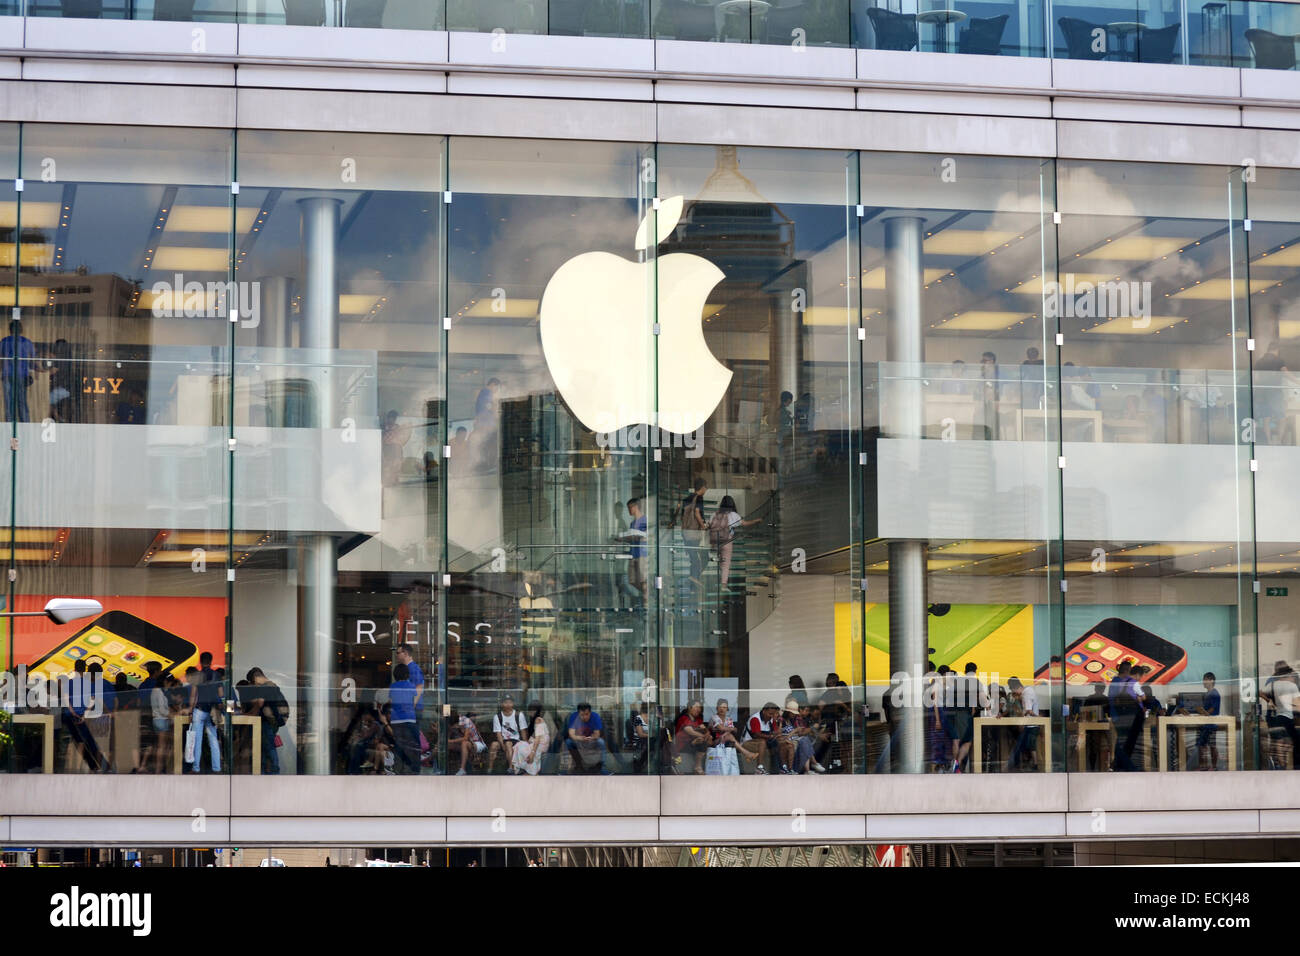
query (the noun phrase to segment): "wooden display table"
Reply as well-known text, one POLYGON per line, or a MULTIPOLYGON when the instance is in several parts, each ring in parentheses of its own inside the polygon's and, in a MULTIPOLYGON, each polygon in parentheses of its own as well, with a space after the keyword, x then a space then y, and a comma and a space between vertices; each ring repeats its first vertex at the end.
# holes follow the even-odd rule
POLYGON ((12 720, 14 724, 35 724, 43 727, 42 773, 52 774, 54 769, 55 744, 54 731, 54 716, 50 714, 12 714, 12 720))
POLYGON ((1038 772, 1051 772, 1051 723, 1050 718, 1038 716, 1026 716, 1022 717, 974 717, 972 753, 972 772, 983 773, 982 733, 985 727, 1026 727, 1037 726, 1041 728, 1037 745, 1040 760, 1038 772))
POLYGON ((1186 744, 1184 732, 1180 728, 1199 728, 1209 725, 1224 727, 1227 735, 1227 755, 1226 770, 1236 770, 1236 718, 1232 716, 1179 715, 1157 717, 1157 731, 1159 735, 1158 748, 1159 759, 1158 770, 1165 773, 1168 769, 1168 730, 1172 728, 1177 733, 1179 766, 1186 767, 1186 744))
MULTIPOLYGON (((252 735, 252 775, 261 775, 262 739, 262 717, 252 715, 232 715, 226 714, 226 718, 235 726, 250 726, 252 735)), ((184 761, 184 727, 190 723, 190 715, 180 715, 173 719, 173 739, 174 773, 181 775, 184 761)), ((196 740, 196 749, 204 745, 203 741, 196 740)))

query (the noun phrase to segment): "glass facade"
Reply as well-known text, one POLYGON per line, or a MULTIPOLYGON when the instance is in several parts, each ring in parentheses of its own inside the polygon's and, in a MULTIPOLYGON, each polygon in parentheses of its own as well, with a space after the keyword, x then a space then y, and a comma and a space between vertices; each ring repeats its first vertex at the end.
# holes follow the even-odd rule
POLYGON ((36 616, 52 597, 94 598, 102 609, 71 622, 5 617, 0 765, 7 772, 314 774, 738 774, 1228 770, 1293 766, 1292 662, 1300 651, 1287 584, 1300 573, 1300 526, 1285 477, 1295 472, 1295 173, 1267 169, 770 148, 26 124, 0 127, 0 167, 23 184, 1 209, 10 322, 0 353, 10 451, 1 475, 8 527, 6 612, 36 616))
POLYGON ((0 15, 455 31, 531 35, 643 38, 784 45, 799 48, 846 48, 1197 65, 1296 70, 1300 14, 1291 0, 966 0, 960 5, 928 0, 902 0, 893 4, 871 0, 806 0, 790 3, 761 0, 0 0, 0 15))

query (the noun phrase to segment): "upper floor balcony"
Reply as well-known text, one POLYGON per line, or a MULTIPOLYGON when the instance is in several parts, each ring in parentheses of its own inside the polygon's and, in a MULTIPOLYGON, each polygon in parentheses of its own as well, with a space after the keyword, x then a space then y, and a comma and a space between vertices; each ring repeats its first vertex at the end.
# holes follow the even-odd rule
POLYGON ((1 0, 0 16, 359 28, 509 35, 674 40, 786 46, 802 51, 809 48, 907 51, 1284 70, 1296 70, 1300 25, 1300 4, 1283 0, 1 0))

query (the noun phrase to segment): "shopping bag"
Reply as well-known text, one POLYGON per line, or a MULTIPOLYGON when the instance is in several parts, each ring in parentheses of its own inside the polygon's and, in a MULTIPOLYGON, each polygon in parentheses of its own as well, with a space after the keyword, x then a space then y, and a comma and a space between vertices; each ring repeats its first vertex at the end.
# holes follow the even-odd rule
POLYGON ((722 775, 725 773, 724 769, 725 754, 726 748, 722 746, 708 748, 706 755, 706 774, 711 775, 722 775))
POLYGON ((188 764, 193 764, 195 757, 196 736, 194 728, 191 726, 186 730, 184 756, 184 762, 188 764))
POLYGON ((710 775, 739 775, 739 763, 735 749, 724 746, 718 746, 707 749, 706 757, 706 773, 710 775))
POLYGON ((723 775, 740 775, 739 764, 737 751, 734 747, 725 747, 723 750, 723 775))

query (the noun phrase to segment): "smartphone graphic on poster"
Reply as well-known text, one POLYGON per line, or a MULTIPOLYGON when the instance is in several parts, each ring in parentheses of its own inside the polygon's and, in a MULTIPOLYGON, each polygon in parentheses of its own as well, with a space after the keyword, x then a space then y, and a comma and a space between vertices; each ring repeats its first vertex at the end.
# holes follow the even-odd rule
POLYGON ((1143 683, 1164 684, 1173 680, 1187 665, 1187 653, 1183 648, 1121 618, 1109 618, 1100 622, 1066 648, 1063 660, 1063 673, 1050 674, 1050 664, 1043 664, 1034 675, 1037 680, 1063 679, 1067 685, 1083 685, 1114 680, 1121 662, 1127 661, 1134 666, 1145 666, 1149 670, 1143 677, 1143 683))
POLYGON ((28 675, 41 674, 49 679, 72 673, 77 660, 84 660, 87 664, 100 663, 106 681, 113 681, 120 672, 136 683, 148 676, 145 666, 148 661, 155 660, 162 666, 161 675, 181 669, 197 658, 198 650, 194 643, 125 611, 108 611, 48 652, 36 662, 28 666, 28 675))

